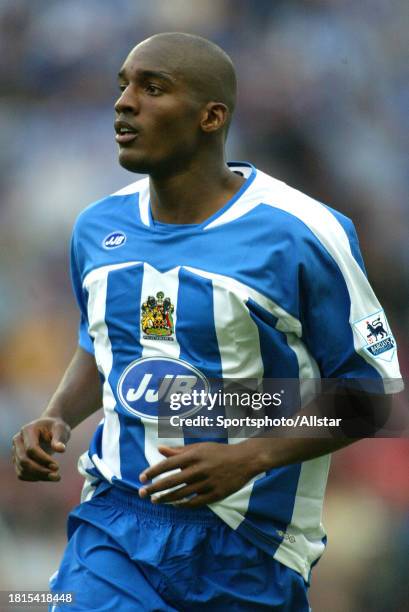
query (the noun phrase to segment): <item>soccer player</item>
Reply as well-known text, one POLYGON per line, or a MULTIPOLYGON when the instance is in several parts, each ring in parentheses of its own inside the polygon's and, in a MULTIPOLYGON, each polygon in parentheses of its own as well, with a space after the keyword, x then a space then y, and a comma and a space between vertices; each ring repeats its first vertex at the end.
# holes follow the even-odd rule
MULTIPOLYGON (((59 481, 59 467, 51 454, 64 451, 72 429, 103 405, 104 416, 79 467, 86 479, 81 503, 68 517, 68 543, 59 569, 51 580, 52 592, 74 592, 75 603, 56 602, 52 610, 183 611, 308 611, 307 591, 311 567, 322 555, 326 539, 320 518, 331 452, 353 441, 342 437, 282 437, 238 439, 226 435, 222 442, 193 440, 181 425, 174 439, 162 440, 158 434, 158 399, 166 392, 183 389, 181 379, 208 389, 208 379, 321 378, 373 381, 382 391, 372 404, 384 408, 387 394, 399 390, 396 345, 383 312, 367 281, 352 221, 245 162, 226 163, 224 146, 235 103, 236 79, 232 61, 217 45, 194 35, 171 33, 155 35, 135 46, 119 71, 120 96, 115 105, 115 128, 120 164, 130 171, 149 175, 84 209, 75 225, 72 241, 72 282, 81 313, 79 346, 57 390, 42 416, 24 427, 13 439, 15 468, 20 479, 59 481)), ((355 401, 347 395, 343 403, 355 401)))

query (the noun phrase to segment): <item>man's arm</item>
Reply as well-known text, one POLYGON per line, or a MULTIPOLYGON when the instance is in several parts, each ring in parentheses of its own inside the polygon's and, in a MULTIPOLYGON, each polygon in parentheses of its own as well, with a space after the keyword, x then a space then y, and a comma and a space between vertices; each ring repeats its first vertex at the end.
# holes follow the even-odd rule
MULTIPOLYGON (((322 428, 308 429, 307 435, 299 430, 282 428, 274 437, 252 438, 236 444, 199 443, 177 448, 162 447, 158 449, 167 459, 143 471, 139 478, 145 486, 139 490, 140 497, 149 497, 153 503, 176 502, 184 507, 194 508, 221 500, 238 490, 257 475, 274 468, 311 459, 334 452, 368 435, 369 431, 379 429, 386 421, 390 412, 390 396, 378 396, 362 394, 344 394, 334 395, 330 401, 331 412, 335 411, 340 418, 346 415, 346 426, 344 431, 326 431, 326 437, 322 437, 322 428), (180 471, 147 484, 151 480, 172 470, 180 471), (175 487, 181 487, 172 492, 160 493, 175 487), (194 496, 185 502, 189 496, 194 496)), ((312 405, 301 411, 302 416, 316 413, 317 406, 312 405)), ((325 405, 320 408, 320 415, 327 409, 328 396, 325 405)))
POLYGON ((101 407, 102 402, 101 393, 101 384, 94 356, 78 347, 57 389, 44 412, 39 418, 23 426, 13 439, 13 459, 18 479, 32 481, 43 480, 56 481, 60 480, 59 467, 51 455, 55 452, 64 452, 66 443, 69 439, 72 429, 101 407))

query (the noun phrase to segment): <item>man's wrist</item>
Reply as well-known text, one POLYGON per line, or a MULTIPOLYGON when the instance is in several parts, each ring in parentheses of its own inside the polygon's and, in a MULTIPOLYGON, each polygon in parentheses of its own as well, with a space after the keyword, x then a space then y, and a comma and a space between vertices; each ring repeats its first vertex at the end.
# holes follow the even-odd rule
POLYGON ((72 428, 73 425, 67 420, 66 415, 66 411, 64 405, 63 398, 58 396, 54 396, 46 408, 41 415, 40 418, 53 418, 61 421, 65 424, 72 428))
POLYGON ((274 457, 273 440, 270 438, 250 438, 236 445, 240 449, 241 459, 248 470, 251 478, 274 467, 274 457))

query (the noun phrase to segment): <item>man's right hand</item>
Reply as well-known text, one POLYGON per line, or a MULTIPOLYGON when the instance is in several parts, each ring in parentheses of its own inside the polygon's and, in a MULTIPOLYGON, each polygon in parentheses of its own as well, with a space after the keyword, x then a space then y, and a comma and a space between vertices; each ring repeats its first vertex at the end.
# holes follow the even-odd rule
POLYGON ((43 417, 26 424, 13 438, 13 460, 18 479, 28 481, 36 481, 40 480, 56 482, 60 480, 59 466, 51 456, 54 452, 64 453, 66 442, 70 439, 71 429, 66 422, 59 418, 43 417))

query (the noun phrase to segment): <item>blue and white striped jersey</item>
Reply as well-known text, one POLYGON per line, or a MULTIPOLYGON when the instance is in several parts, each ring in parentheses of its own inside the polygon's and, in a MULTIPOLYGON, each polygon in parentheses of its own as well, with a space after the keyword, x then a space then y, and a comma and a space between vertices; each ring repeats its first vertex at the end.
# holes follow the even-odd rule
MULTIPOLYGON (((231 169, 242 172, 246 180, 237 194, 213 216, 198 225, 168 225, 155 222, 150 213, 148 179, 142 179, 87 208, 78 217, 72 240, 72 281, 81 312, 79 345, 94 354, 103 382, 103 419, 95 433, 88 453, 80 459, 80 468, 91 484, 84 488, 84 500, 92 496, 92 481, 103 479, 127 489, 138 489, 140 471, 163 458, 158 451, 157 419, 148 404, 156 369, 162 379, 178 368, 191 367, 204 378, 253 379, 272 378, 374 378, 384 384, 385 392, 395 391, 393 381, 400 378, 395 343, 380 305, 368 283, 353 226, 348 218, 245 163, 231 163, 231 169), (368 337, 368 324, 374 329, 372 343, 368 337), (380 325, 386 334, 377 337, 380 325)), ((209 507, 231 527, 282 562, 308 578, 310 568, 324 550, 325 534, 320 519, 329 463, 327 456, 261 473, 240 490, 209 507)), ((190 443, 181 435, 169 441, 170 446, 190 443)), ((239 439, 225 439, 226 443, 238 443, 239 439)))

